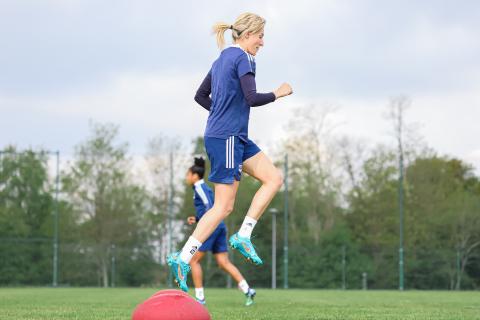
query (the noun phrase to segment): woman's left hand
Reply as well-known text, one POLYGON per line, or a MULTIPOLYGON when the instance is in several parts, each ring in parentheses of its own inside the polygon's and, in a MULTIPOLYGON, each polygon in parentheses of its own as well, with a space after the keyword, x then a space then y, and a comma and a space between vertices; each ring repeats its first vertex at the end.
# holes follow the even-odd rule
POLYGON ((187 219, 187 223, 190 225, 192 225, 196 223, 196 217, 194 216, 189 216, 187 219))

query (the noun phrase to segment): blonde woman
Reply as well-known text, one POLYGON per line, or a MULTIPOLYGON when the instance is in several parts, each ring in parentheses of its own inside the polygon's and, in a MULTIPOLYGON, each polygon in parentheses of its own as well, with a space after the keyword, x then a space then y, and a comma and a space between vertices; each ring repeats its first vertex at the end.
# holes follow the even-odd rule
POLYGON ((256 224, 283 183, 282 175, 272 162, 248 136, 248 128, 250 108, 264 105, 291 94, 293 89, 285 82, 275 91, 267 93, 257 93, 255 80, 256 70, 255 56, 264 44, 264 35, 265 19, 253 13, 243 13, 233 24, 217 23, 212 29, 216 35, 218 47, 222 49, 225 45, 224 34, 228 29, 232 31, 233 44, 222 51, 203 81, 195 96, 195 101, 209 111, 209 115, 204 136, 206 150, 211 163, 210 181, 214 183, 215 191, 214 205, 204 215, 180 252, 172 253, 166 258, 178 286, 184 291, 188 291, 187 276, 190 270, 189 264, 195 254, 221 222, 232 212, 241 176, 242 170, 262 183, 255 195, 243 223, 238 232, 230 237, 229 242, 231 247, 239 251, 247 260, 256 265, 262 265, 263 261, 257 254, 250 238, 256 224))

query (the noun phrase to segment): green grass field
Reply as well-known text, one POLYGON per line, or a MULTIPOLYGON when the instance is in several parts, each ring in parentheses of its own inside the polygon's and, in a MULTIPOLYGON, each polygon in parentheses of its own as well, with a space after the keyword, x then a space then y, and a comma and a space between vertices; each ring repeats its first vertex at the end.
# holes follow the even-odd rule
MULTIPOLYGON (((369 291, 287 290, 259 290, 255 305, 247 308, 243 306, 244 298, 237 290, 209 289, 206 292, 209 310, 214 320, 233 319, 247 319, 251 320, 264 319, 463 319, 480 319, 480 292, 459 292, 413 291, 400 292, 390 291, 369 291)), ((119 289, 73 288, 5 288, 0 290, 0 319, 80 319, 84 320, 97 319, 129 319, 135 306, 153 294, 157 290, 151 289, 137 289, 131 288, 119 289)))

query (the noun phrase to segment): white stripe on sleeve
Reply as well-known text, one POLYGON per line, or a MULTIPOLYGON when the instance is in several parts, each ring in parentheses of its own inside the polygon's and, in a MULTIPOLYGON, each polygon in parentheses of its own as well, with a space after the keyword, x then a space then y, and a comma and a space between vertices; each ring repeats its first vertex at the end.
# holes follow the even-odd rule
POLYGON ((205 206, 208 206, 209 202, 207 197, 201 185, 196 185, 195 187, 195 191, 197 192, 205 206))

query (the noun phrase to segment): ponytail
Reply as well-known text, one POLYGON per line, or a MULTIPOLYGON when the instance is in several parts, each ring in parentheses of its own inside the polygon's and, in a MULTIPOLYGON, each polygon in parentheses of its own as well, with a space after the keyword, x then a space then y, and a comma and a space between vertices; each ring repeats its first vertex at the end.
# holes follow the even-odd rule
POLYGON ((225 45, 225 41, 224 34, 226 30, 231 29, 232 29, 232 25, 222 22, 218 22, 213 26, 212 31, 216 36, 216 40, 218 48, 222 50, 225 45))
POLYGON ((224 35, 226 30, 231 29, 232 31, 232 37, 234 42, 241 38, 244 34, 250 33, 254 34, 259 32, 263 30, 266 22, 264 18, 252 13, 242 13, 236 20, 233 25, 222 22, 218 22, 213 26, 212 31, 216 36, 217 45, 221 50, 225 45, 225 39, 224 35))

